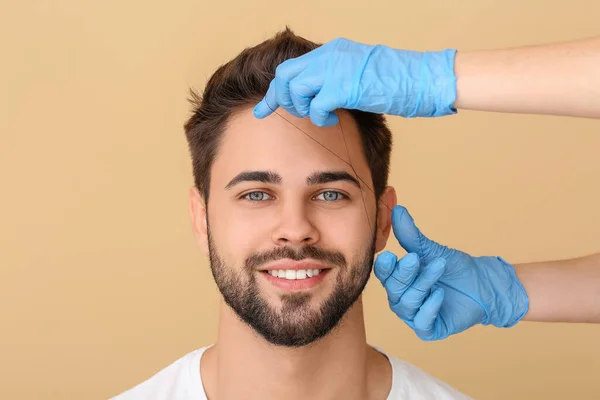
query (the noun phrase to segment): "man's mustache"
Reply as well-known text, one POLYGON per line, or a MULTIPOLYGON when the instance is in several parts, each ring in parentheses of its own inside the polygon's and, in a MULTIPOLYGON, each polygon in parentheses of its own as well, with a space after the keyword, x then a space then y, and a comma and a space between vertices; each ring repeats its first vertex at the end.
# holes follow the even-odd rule
POLYGON ((305 259, 311 259, 320 261, 337 266, 342 267, 346 266, 346 260, 343 254, 339 252, 330 251, 311 246, 305 246, 297 250, 287 247, 280 247, 264 252, 256 253, 246 259, 245 264, 246 270, 253 271, 257 269, 262 265, 266 263, 283 259, 290 259, 296 261, 301 261, 305 259))

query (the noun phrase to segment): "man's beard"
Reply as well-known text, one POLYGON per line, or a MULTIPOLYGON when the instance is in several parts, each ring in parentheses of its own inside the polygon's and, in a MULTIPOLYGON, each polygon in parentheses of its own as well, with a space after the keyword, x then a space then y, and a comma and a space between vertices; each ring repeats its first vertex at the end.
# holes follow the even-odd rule
POLYGON ((375 249, 375 234, 368 248, 364 250, 363 257, 355 264, 349 267, 342 253, 324 250, 313 246, 306 246, 297 251, 288 247, 280 247, 270 251, 255 254, 246 259, 243 270, 237 273, 232 266, 227 266, 219 255, 212 239, 209 227, 208 236, 210 261, 212 273, 218 287, 227 305, 233 309, 240 319, 251 327, 266 340, 275 345, 291 347, 305 346, 327 335, 339 322, 348 310, 357 300, 368 282, 372 268, 375 249), (338 271, 335 288, 318 310, 312 310, 311 304, 311 293, 289 293, 281 296, 282 305, 281 310, 277 310, 260 294, 256 274, 260 265, 285 258, 297 261, 309 258, 336 266, 338 271))

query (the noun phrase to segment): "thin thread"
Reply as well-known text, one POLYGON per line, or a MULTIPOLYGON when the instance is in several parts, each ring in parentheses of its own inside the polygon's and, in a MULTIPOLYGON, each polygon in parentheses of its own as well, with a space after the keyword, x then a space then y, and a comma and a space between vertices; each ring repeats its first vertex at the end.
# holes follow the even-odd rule
MULTIPOLYGON (((338 116, 338 120, 340 128, 340 129, 346 150, 347 155, 350 162, 350 166, 352 169, 357 178, 360 179, 352 164, 351 156, 350 155, 346 141, 342 126, 341 120, 338 116)), ((358 187, 362 190, 360 190, 366 217, 367 217, 368 225, 371 226, 371 223, 368 215, 368 211, 366 205, 362 188, 360 188, 360 182, 358 187)), ((372 225, 373 230, 375 230, 375 224, 372 225)), ((373 194, 375 195, 374 191, 372 190, 373 194)), ((367 186, 366 183, 365 186, 367 186)))

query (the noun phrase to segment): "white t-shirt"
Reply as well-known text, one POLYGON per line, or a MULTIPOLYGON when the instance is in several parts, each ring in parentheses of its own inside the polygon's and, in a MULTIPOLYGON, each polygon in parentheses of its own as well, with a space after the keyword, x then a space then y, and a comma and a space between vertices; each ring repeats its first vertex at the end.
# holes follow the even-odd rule
MULTIPOLYGON (((182 357, 147 380, 136 386, 110 399, 111 400, 207 400, 203 386, 200 371, 200 358, 209 346, 194 351, 182 357)), ((387 400, 466 400, 471 398, 459 392, 447 384, 435 378, 413 365, 388 355, 380 349, 376 348, 389 359, 392 369, 392 386, 387 400)))

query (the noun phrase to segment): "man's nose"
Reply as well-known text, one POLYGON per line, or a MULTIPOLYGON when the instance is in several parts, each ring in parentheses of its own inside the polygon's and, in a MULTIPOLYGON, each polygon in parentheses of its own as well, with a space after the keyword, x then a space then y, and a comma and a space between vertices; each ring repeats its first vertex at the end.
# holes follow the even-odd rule
POLYGON ((309 206, 299 202, 294 204, 289 204, 282 206, 279 216, 278 224, 273 232, 273 241, 279 245, 298 246, 313 245, 319 241, 319 234, 314 222, 311 218, 309 206))

